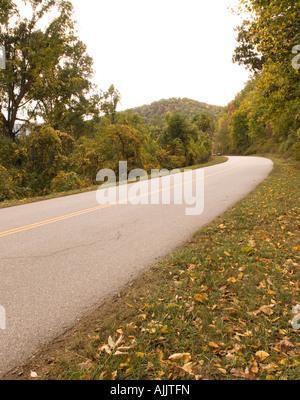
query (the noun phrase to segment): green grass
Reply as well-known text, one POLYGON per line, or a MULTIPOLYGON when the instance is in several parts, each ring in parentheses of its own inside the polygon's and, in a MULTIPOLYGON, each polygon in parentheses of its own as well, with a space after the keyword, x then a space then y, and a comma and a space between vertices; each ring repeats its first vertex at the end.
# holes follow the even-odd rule
POLYGON ((190 243, 174 252, 161 263, 157 265, 103 307, 74 333, 69 333, 58 349, 53 347, 44 350, 39 359, 39 366, 27 364, 28 371, 36 369, 41 379, 86 380, 110 379, 129 380, 192 380, 196 379, 227 380, 297 380, 300 375, 300 330, 294 330, 291 325, 292 307, 300 303, 299 283, 300 279, 299 234, 300 223, 299 202, 300 164, 292 161, 274 159, 275 167, 269 178, 244 200, 214 222, 198 232, 190 243), (50 367, 45 361, 50 358, 54 359, 50 367), (120 344, 113 345, 120 337, 120 344))
MULTIPOLYGON (((91 185, 91 186, 65 192, 55 193, 47 194, 49 195, 30 197, 31 198, 15 199, 7 200, 0 202, 0 209, 3 208, 13 207, 16 206, 35 202, 47 200, 55 198, 63 197, 86 192, 95 191, 99 188, 99 185, 91 185)), ((193 169, 202 168, 223 163, 229 159, 227 157, 219 156, 212 156, 207 163, 191 166, 185 169, 193 169)))

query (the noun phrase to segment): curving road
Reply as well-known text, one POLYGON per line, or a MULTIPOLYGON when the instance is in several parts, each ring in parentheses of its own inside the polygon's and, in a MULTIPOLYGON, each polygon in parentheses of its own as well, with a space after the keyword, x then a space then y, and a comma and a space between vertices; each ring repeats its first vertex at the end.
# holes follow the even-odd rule
MULTIPOLYGON (((186 215, 187 204, 151 205, 117 204, 100 207, 96 200, 96 192, 89 192, 0 210, 0 375, 15 367, 36 352, 41 345, 53 339, 76 324, 79 319, 100 305, 103 300, 117 291, 175 248, 188 240, 200 228, 214 219, 243 198, 268 176, 274 166, 270 160, 257 157, 229 157, 228 162, 204 169, 205 179, 196 177, 197 171, 193 171, 193 184, 202 179, 204 183, 204 212, 200 215, 186 215), (6 330, 2 329, 4 325, 3 309, 6 313, 6 330)), ((161 186, 152 191, 158 193, 166 192, 166 183, 163 178, 156 179, 161 186)), ((172 190, 179 185, 171 182, 172 190)))

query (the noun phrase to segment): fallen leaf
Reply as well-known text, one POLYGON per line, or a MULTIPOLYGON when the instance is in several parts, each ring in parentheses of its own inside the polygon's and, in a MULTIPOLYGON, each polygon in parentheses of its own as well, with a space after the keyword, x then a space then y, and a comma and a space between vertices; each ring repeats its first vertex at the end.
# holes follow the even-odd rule
POLYGON ((99 377, 99 380, 104 380, 105 376, 107 375, 107 371, 105 371, 101 373, 99 377))
POLYGON ((128 352, 122 352, 117 350, 113 355, 115 356, 119 356, 128 355, 128 352))
POLYGON ((254 372, 252 373, 257 374, 259 371, 257 362, 255 360, 255 362, 252 368, 251 367, 251 372, 254 372))
POLYGON ((232 277, 227 280, 227 281, 231 283, 236 283, 237 281, 238 280, 234 277, 232 277))
POLYGON ((168 331, 168 326, 163 326, 163 328, 161 328, 161 333, 167 333, 168 331))
POLYGON ((116 380, 117 378, 117 371, 116 371, 112 373, 111 376, 112 380, 116 380))
POLYGON ((162 363, 164 358, 164 354, 162 350, 160 349, 162 348, 157 348, 158 357, 160 362, 162 363))
POLYGON ((182 368, 184 371, 191 375, 193 375, 193 363, 191 362, 189 362, 185 364, 182 368))
POLYGON ((218 368, 219 371, 223 374, 227 374, 227 371, 223 368, 218 368))
POLYGON ((291 348, 295 347, 289 340, 287 337, 284 337, 278 344, 278 345, 288 347, 293 347, 291 348))
POLYGON ((260 307, 260 309, 264 314, 268 315, 272 315, 274 313, 270 307, 265 305, 265 306, 260 307))
POLYGON ((131 373, 132 373, 133 369, 132 368, 128 368, 125 372, 125 375, 127 375, 131 373))
POLYGON ((195 294, 194 296, 195 300, 202 303, 203 301, 203 295, 199 294, 195 294))
POLYGON ((255 355, 262 361, 266 360, 270 355, 268 355, 270 354, 264 351, 257 351, 255 355))
POLYGON ((105 345, 102 346, 97 349, 101 352, 105 351, 107 354, 111 354, 111 350, 109 346, 105 344, 105 345))
POLYGON ((114 348, 115 347, 115 343, 111 337, 112 336, 109 336, 108 341, 108 343, 109 347, 114 348))
POLYGON ((278 369, 279 367, 278 365, 272 362, 271 363, 265 366, 262 366, 262 370, 266 370, 266 371, 278 369))
POLYGON ((209 342, 209 346, 215 349, 220 349, 220 347, 217 343, 213 342, 209 342))
POLYGON ((182 360, 183 358, 191 356, 190 355, 190 353, 176 353, 172 355, 169 358, 169 360, 174 361, 182 360))
POLYGON ((254 252, 254 248, 250 246, 246 246, 248 247, 244 247, 242 251, 244 251, 242 252, 249 256, 253 254, 254 252))
POLYGON ((96 341, 100 339, 99 335, 97 335, 95 336, 89 337, 89 340, 95 340, 96 341))
POLYGON ((279 364, 283 366, 286 365, 287 361, 287 359, 281 359, 279 362, 279 364))
POLYGON ((276 380, 276 378, 272 375, 268 375, 266 378, 266 380, 276 380))
POLYGON ((146 320, 147 318, 147 314, 141 314, 137 316, 143 320, 146 320))
POLYGON ((243 370, 239 368, 240 369, 234 368, 233 369, 232 368, 230 372, 234 377, 241 378, 245 378, 245 374, 243 370))
POLYGON ((80 377, 80 380, 88 381, 91 380, 91 376, 89 375, 84 375, 80 377))
POLYGON ((76 365, 83 370, 87 370, 93 367, 93 362, 90 360, 88 360, 82 363, 76 365))

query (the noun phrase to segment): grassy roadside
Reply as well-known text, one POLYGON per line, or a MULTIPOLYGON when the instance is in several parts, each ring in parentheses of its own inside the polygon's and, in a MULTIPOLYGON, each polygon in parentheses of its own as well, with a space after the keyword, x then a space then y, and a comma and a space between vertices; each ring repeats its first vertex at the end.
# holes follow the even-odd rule
MULTIPOLYGON (((57 198, 62 197, 93 191, 97 190, 99 187, 99 185, 93 185, 91 186, 65 192, 55 193, 48 194, 48 195, 32 197, 32 198, 17 199, 7 200, 0 203, 0 209, 5 208, 12 207, 25 204, 57 198)), ((195 169, 202 168, 223 163, 229 159, 227 157, 219 156, 211 156, 208 162, 203 164, 195 165, 185 168, 188 169, 195 169)))
POLYGON ((254 192, 223 216, 197 233, 189 244, 173 253, 161 263, 155 266, 147 273, 79 325, 75 331, 69 332, 22 367, 20 379, 28 379, 31 371, 35 371, 40 379, 97 379, 142 380, 146 379, 179 380, 198 379, 229 380, 236 379, 265 380, 300 379, 300 330, 291 328, 292 308, 300 303, 300 255, 300 215, 299 210, 300 164, 286 160, 274 159, 275 167, 269 178, 254 192))

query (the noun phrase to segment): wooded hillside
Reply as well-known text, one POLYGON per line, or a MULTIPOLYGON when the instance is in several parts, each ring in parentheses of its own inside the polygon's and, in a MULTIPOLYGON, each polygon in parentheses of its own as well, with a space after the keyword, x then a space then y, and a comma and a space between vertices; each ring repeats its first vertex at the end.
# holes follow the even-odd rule
POLYGON ((207 113, 211 115, 215 121, 217 120, 223 107, 208 104, 194 100, 186 98, 171 98, 169 99, 163 99, 154 102, 149 105, 145 105, 128 110, 129 111, 135 112, 146 119, 147 122, 156 122, 165 117, 167 113, 177 112, 185 116, 190 120, 195 115, 201 113, 207 113))

